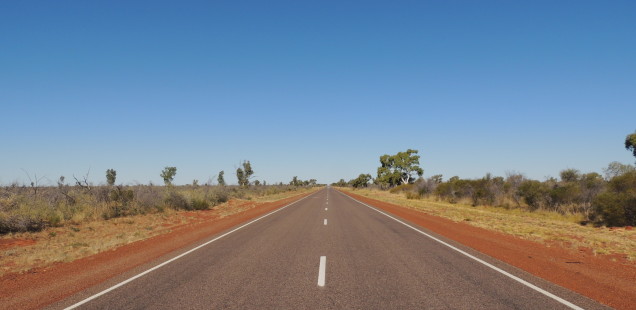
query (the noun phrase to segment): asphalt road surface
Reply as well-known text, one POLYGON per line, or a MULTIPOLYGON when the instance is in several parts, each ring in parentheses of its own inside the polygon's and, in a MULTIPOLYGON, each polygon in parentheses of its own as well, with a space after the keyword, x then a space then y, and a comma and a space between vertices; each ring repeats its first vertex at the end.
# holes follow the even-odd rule
POLYGON ((326 188, 248 224, 224 233, 84 291, 50 307, 58 309, 70 308, 85 309, 579 309, 604 309, 601 305, 587 298, 545 281, 430 232, 421 227, 409 226, 408 222, 396 220, 333 189, 326 188))

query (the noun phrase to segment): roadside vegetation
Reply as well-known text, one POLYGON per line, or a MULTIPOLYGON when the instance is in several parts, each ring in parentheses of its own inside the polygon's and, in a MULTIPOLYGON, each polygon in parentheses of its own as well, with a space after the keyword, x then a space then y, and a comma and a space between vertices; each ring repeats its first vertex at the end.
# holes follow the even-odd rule
MULTIPOLYGON (((604 175, 594 172, 584 173, 574 169, 566 169, 561 171, 558 178, 549 178, 543 181, 529 179, 519 173, 509 173, 505 176, 495 176, 488 174, 478 179, 463 179, 455 175, 445 180, 442 175, 436 175, 423 179, 423 170, 419 165, 418 150, 410 150, 393 155, 384 155, 380 157, 380 166, 377 170, 377 177, 373 180, 370 174, 361 174, 356 178, 349 181, 343 179, 331 185, 346 187, 361 188, 369 187, 403 194, 407 199, 418 200, 423 199, 431 201, 474 206, 487 206, 527 212, 550 212, 578 219, 580 224, 587 225, 620 227, 625 226, 636 226, 636 166, 612 161, 604 171, 604 175)), ((625 148, 636 156, 636 132, 627 136, 625 140, 625 148)))
POLYGON ((254 172, 249 161, 244 161, 236 172, 239 185, 226 185, 224 170, 217 174, 217 185, 207 184, 199 185, 196 179, 190 185, 175 186, 173 182, 177 172, 177 167, 165 167, 160 173, 165 185, 116 185, 117 171, 109 168, 105 174, 106 184, 97 186, 88 182, 88 176, 74 179, 74 184, 67 183, 65 177, 60 177, 56 186, 38 186, 40 180, 33 176, 31 186, 14 184, 0 188, 0 276, 46 266, 56 262, 68 262, 172 231, 177 228, 215 220, 240 213, 267 203, 318 190, 315 180, 303 181, 295 177, 287 184, 280 183, 268 185, 265 181, 253 180, 254 172))
POLYGON ((462 222, 466 224, 515 236, 520 238, 545 244, 549 246, 558 246, 595 255, 609 255, 610 259, 623 263, 632 264, 636 263, 636 229, 596 227, 592 225, 580 225, 582 216, 578 214, 562 214, 557 212, 544 210, 529 211, 523 208, 512 208, 508 209, 494 206, 473 206, 469 201, 452 203, 438 199, 433 196, 411 199, 407 198, 403 191, 395 191, 383 190, 375 186, 364 188, 341 187, 340 189, 370 198, 417 210, 424 213, 449 219, 455 222, 462 222))
POLYGON ((160 214, 170 210, 207 210, 233 199, 243 199, 248 200, 272 196, 297 190, 300 187, 316 186, 315 179, 310 182, 299 181, 296 177, 288 184, 267 185, 265 181, 251 180, 254 172, 249 161, 244 161, 241 168, 237 169, 238 186, 227 186, 222 171, 218 175, 218 185, 206 184, 200 185, 196 179, 190 185, 178 186, 172 185, 177 172, 177 167, 165 167, 160 174, 164 182, 164 186, 151 184, 123 185, 116 185, 117 170, 111 169, 106 170, 106 185, 95 186, 88 181, 88 176, 79 179, 74 177, 74 184, 69 183, 64 176, 59 178, 56 186, 40 186, 37 177, 33 177, 29 185, 12 184, 0 188, 0 234, 43 230, 48 227, 57 227, 95 221, 149 214, 160 214))
MULTIPOLYGON (((575 169, 566 169, 561 171, 558 178, 551 178, 541 181, 529 179, 519 173, 509 173, 505 176, 494 176, 490 174, 478 179, 464 179, 454 176, 445 180, 441 174, 423 178, 423 170, 420 166, 418 150, 409 150, 392 155, 381 155, 376 179, 369 174, 361 174, 356 178, 347 181, 343 179, 331 185, 371 198, 419 210, 423 212, 480 227, 551 245, 555 244, 580 251, 613 256, 614 260, 636 262, 636 232, 633 228, 636 224, 636 169, 635 165, 612 162, 604 170, 602 175, 595 172, 583 173, 575 169), (622 230, 615 227, 627 227, 622 230)), ((626 136, 625 148, 636 156, 636 133, 626 136)))
MULTIPOLYGON (((227 202, 221 203, 207 210, 194 211, 178 210, 170 207, 158 212, 113 218, 106 220, 99 219, 90 221, 73 222, 69 221, 64 224, 38 231, 22 232, 16 232, 0 235, 0 277, 5 274, 22 272, 39 267, 44 267, 56 262, 67 262, 116 248, 133 242, 168 233, 182 228, 186 229, 199 223, 213 224, 219 219, 237 214, 260 206, 264 203, 272 202, 315 191, 319 189, 318 187, 298 187, 273 185, 267 192, 260 188, 240 189, 234 188, 227 191, 241 190, 243 198, 232 197, 227 202)), ((179 190, 189 190, 183 187, 179 190)))

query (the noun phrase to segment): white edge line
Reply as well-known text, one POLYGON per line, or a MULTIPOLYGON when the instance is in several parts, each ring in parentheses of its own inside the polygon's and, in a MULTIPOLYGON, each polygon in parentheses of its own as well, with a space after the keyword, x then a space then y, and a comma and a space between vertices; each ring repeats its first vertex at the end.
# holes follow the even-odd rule
POLYGON ((432 239, 486 266, 518 282, 522 284, 567 306, 572 309, 583 310, 582 308, 533 284, 528 282, 497 267, 460 249, 437 238, 416 228, 409 224, 386 213, 343 193, 342 194, 359 203, 392 219, 432 239))
POLYGON ((238 227, 217 237, 179 255, 156 266, 149 269, 111 287, 87 298, 68 307, 64 309, 66 310, 73 309, 99 297, 139 278, 170 263, 187 255, 228 235, 249 225, 273 214, 282 210, 307 198, 313 195, 313 194, 304 197, 287 205, 273 211, 238 227))
POLYGON ((325 286, 326 278, 325 280, 326 268, 326 256, 321 256, 320 259, 319 269, 318 282, 318 286, 323 287, 325 286))

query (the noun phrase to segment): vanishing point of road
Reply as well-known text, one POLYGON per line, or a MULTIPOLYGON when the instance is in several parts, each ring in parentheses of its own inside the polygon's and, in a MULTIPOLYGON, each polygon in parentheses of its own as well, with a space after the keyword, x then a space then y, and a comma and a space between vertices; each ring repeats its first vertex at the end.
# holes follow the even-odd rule
POLYGON ((86 290, 49 307, 53 309, 353 309, 604 309, 607 308, 585 297, 543 280, 431 232, 357 201, 338 191, 328 187, 264 216, 232 229, 86 290))

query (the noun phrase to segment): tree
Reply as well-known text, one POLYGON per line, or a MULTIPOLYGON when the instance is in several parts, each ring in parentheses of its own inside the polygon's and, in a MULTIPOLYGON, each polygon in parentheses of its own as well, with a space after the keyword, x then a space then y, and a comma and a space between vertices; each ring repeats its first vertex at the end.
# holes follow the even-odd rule
POLYGON ((115 184, 116 180, 116 171, 113 169, 110 169, 106 170, 106 175, 107 183, 109 186, 113 186, 115 184))
POLYGON ((636 132, 633 133, 628 135, 627 134, 625 141, 625 148, 633 153, 633 154, 636 158, 636 132))
POLYGON ((524 175, 516 172, 507 172, 507 174, 505 182, 504 189, 510 196, 519 207, 521 202, 521 197, 519 193, 518 189, 525 180, 526 179, 524 175))
POLYGON ((236 171, 237 181, 238 179, 238 184, 241 186, 246 186, 247 180, 246 182, 245 174, 242 168, 238 167, 236 171))
POLYGON ((609 226, 632 226, 636 225, 636 171, 632 171, 616 177, 608 182, 608 190, 598 195, 593 201, 594 214, 592 216, 597 224, 603 224, 609 226))
POLYGON ((176 174, 177 170, 177 168, 176 167, 172 167, 166 166, 162 171, 160 175, 164 181, 165 185, 172 185, 172 182, 176 174))
POLYGON ((545 205, 548 194, 550 190, 549 186, 545 183, 540 182, 535 180, 524 180, 520 185, 518 189, 518 195, 524 199, 532 211, 536 210, 540 208, 545 205))
POLYGON ((227 185, 226 184, 225 180, 224 179, 224 172, 223 170, 219 172, 217 180, 218 184, 218 185, 223 186, 227 185))
POLYGON ((367 187, 369 182, 371 181, 372 177, 370 174, 360 174, 357 178, 353 179, 348 183, 350 183, 352 187, 356 188, 367 187))
POLYGON ((424 171, 419 165, 419 161, 420 157, 417 150, 408 149, 407 151, 398 153, 394 155, 382 155, 380 158, 381 165, 378 169, 377 174, 378 172, 377 182, 382 185, 387 185, 391 187, 402 184, 411 184, 415 179, 413 173, 420 177, 422 176, 424 171))
POLYGON ((254 173, 253 169, 252 169, 250 161, 244 161, 242 165, 243 165, 243 168, 247 182, 246 185, 249 185, 249 181, 254 173))
POLYGON ((249 181, 252 176, 254 173, 253 169, 252 169, 250 161, 243 161, 242 166, 244 167, 242 168, 238 167, 236 173, 238 181, 238 182, 240 186, 245 186, 245 187, 249 186, 250 181, 249 181))
POLYGON ((433 182, 437 184, 439 184, 443 182, 443 175, 441 174, 437 174, 439 175, 433 175, 432 177, 428 178, 433 182))
POLYGON ((343 179, 338 180, 340 181, 330 184, 333 186, 344 187, 348 185, 347 182, 343 179))
POLYGON ((580 172, 576 169, 573 169, 569 168, 571 169, 566 169, 560 172, 560 176, 562 181, 565 182, 575 182, 579 180, 580 176, 580 172))
POLYGON ((619 162, 615 161, 609 164, 608 167, 603 170, 605 175, 605 179, 608 180, 608 181, 617 176, 619 176, 632 171, 636 171, 636 167, 632 166, 633 165, 623 164, 619 162))

